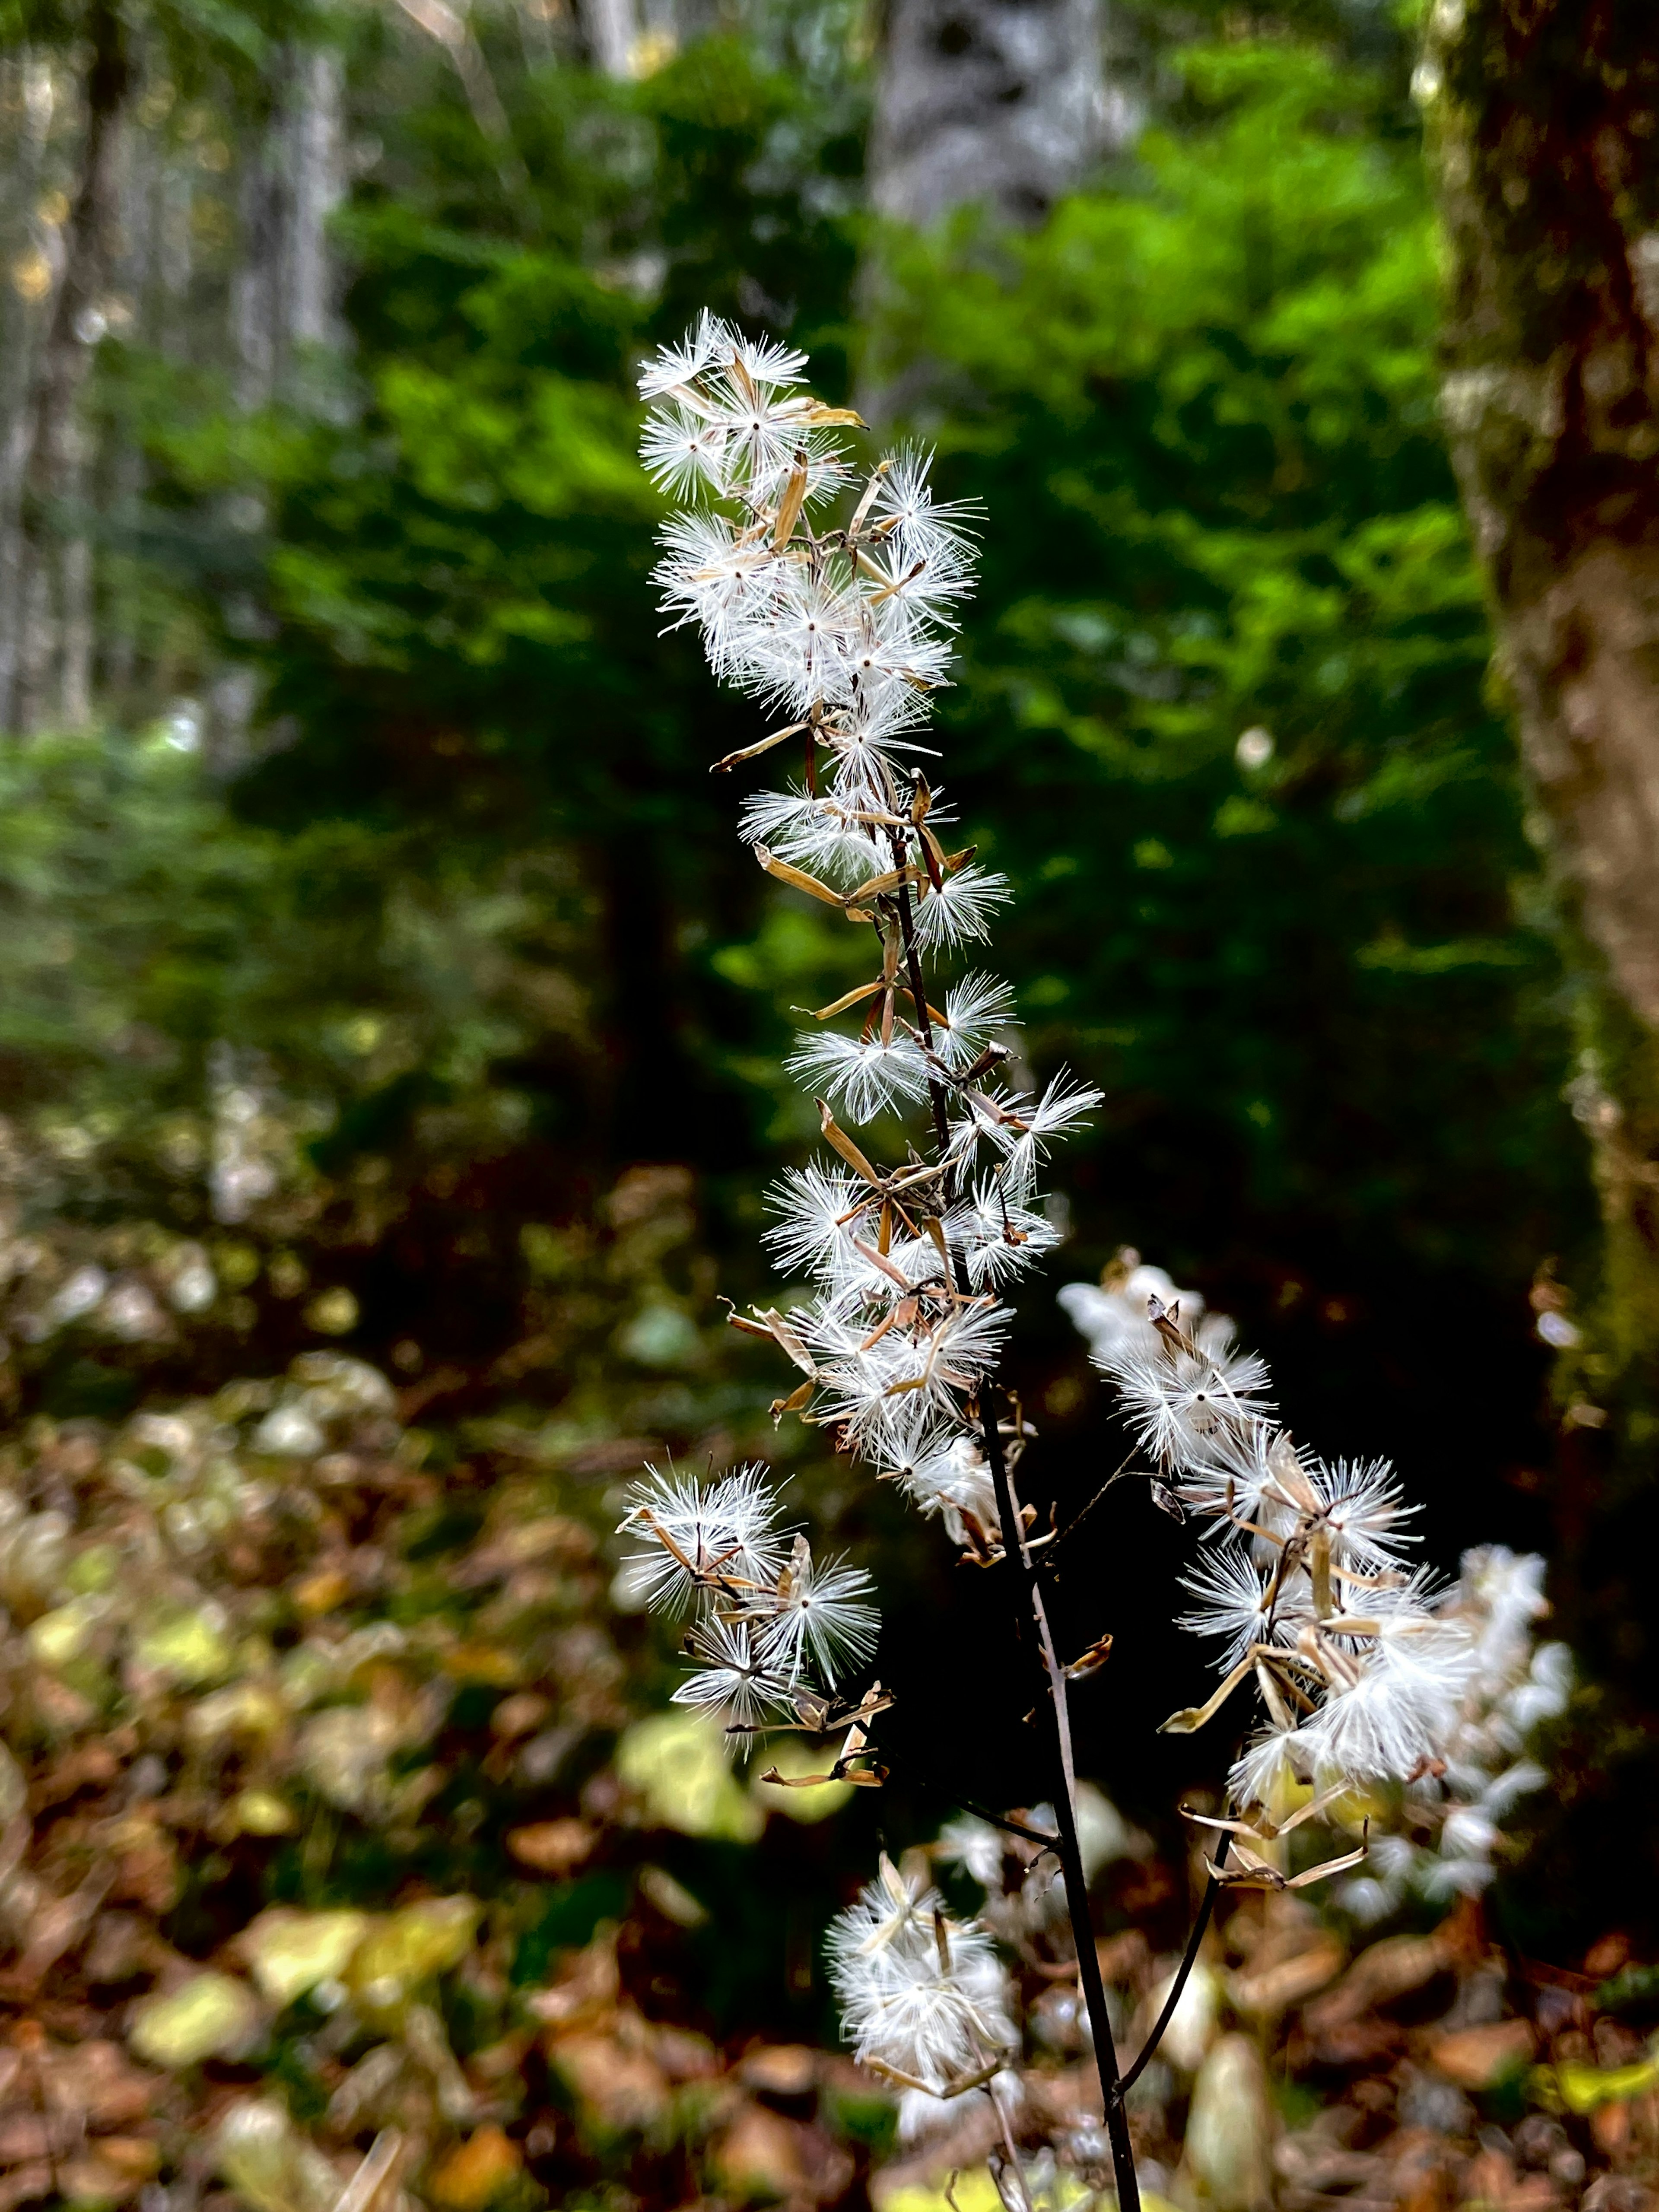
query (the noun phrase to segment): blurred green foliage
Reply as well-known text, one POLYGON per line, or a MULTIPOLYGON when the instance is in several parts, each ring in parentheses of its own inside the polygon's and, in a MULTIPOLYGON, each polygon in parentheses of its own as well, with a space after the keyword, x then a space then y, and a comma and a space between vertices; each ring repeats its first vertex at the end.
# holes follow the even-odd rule
POLYGON ((1365 1400, 1342 1407, 1343 1443, 1437 1454, 1466 1426, 1437 1351, 1414 1359, 1409 1317, 1450 1297, 1494 1352, 1504 1338, 1516 1425, 1485 1443, 1522 1450, 1528 1392, 1515 1352, 1532 1269, 1588 1226, 1582 1152, 1559 1097, 1565 1016, 1508 733, 1483 688, 1488 644, 1479 586, 1435 416, 1433 235, 1415 147, 1383 85, 1311 48, 1242 43, 1188 52, 1179 121, 1149 132, 1123 189, 1078 198, 1031 241, 988 240, 968 222, 943 243, 894 242, 880 343, 888 361, 926 362, 945 483, 984 502, 988 567, 962 688, 944 709, 950 771, 968 796, 967 828, 1021 890, 1006 945, 1045 1060, 1066 1053, 1108 1090, 1104 1134, 1082 1175, 1089 1232, 1142 1243, 1243 1311, 1277 1310, 1298 1394, 1313 1389, 1324 1442, 1358 1371, 1337 1347, 1346 1326, 1369 1317, 1378 1334, 1358 1365, 1418 1370, 1395 1419, 1365 1400))
MULTIPOLYGON (((1188 1267, 1313 1271, 1322 1290, 1363 1294, 1378 1267, 1477 1276, 1508 1296, 1583 1215, 1575 1145, 1555 1095, 1563 1048, 1551 951, 1529 921, 1531 868, 1508 740, 1482 696, 1485 622, 1433 410, 1433 248, 1416 154, 1389 90, 1314 46, 1243 41, 1188 54, 1179 97, 1116 185, 1071 201, 1036 238, 883 241, 879 354, 925 366, 918 422, 941 444, 944 489, 984 501, 988 568, 962 688, 946 705, 947 775, 978 838, 1022 894, 1008 947, 1045 1058, 1066 1050, 1112 1094, 1097 1184, 1150 1183, 1145 1205, 1111 1200, 1094 1230, 1153 1239, 1188 1267), (1243 732, 1269 733, 1271 757, 1241 765, 1243 732)), ((540 842, 572 848, 598 915, 599 1003, 618 1089, 549 1121, 548 1133, 731 1163, 753 1157, 726 1061, 779 1041, 775 1002, 843 966, 811 921, 741 880, 729 841, 730 790, 706 788, 702 765, 754 712, 722 700, 678 640, 657 642, 647 580, 654 501, 632 461, 631 362, 702 302, 782 323, 839 384, 852 295, 854 231, 822 189, 857 165, 856 136, 811 129, 823 103, 733 41, 705 41, 635 88, 552 70, 520 87, 539 234, 501 236, 492 170, 440 100, 407 110, 347 220, 358 404, 307 418, 179 417, 155 433, 178 501, 254 489, 269 521, 258 550, 270 711, 294 739, 241 781, 239 808, 291 836, 321 817, 386 839, 387 867, 489 873, 540 842)))

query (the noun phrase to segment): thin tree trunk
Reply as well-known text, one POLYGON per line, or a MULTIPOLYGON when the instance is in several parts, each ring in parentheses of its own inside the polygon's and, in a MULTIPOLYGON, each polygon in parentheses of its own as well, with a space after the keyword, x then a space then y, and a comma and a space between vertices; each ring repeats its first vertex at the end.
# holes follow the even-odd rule
POLYGON ((269 404, 275 393, 279 368, 281 274, 283 226, 282 158, 282 117, 288 65, 284 56, 276 64, 282 75, 270 88, 271 111, 246 130, 249 143, 240 180, 240 240, 232 297, 237 404, 249 412, 269 404))
POLYGON ((959 205, 981 202, 1006 222, 1038 220, 1057 197, 1077 184, 1102 151, 1109 135, 1100 0, 891 0, 871 147, 871 196, 879 213, 924 226, 959 205))
POLYGON ((49 559, 40 540, 26 528, 21 530, 21 581, 18 596, 16 665, 14 715, 9 726, 21 733, 33 733, 43 726, 47 714, 51 672, 56 648, 56 620, 49 559))
POLYGON ((121 16, 111 0, 94 0, 85 24, 90 54, 83 89, 85 122, 80 179, 64 236, 64 262, 21 434, 23 499, 21 558, 25 629, 10 696, 0 695, 0 726, 29 725, 46 707, 53 617, 41 585, 50 564, 54 507, 63 501, 77 461, 77 414, 100 324, 95 319, 104 283, 119 186, 118 143, 122 110, 131 78, 126 38, 121 16))
POLYGON ((58 720, 65 730, 84 730, 92 721, 95 633, 94 607, 94 544, 87 524, 90 478, 88 435, 83 423, 72 416, 63 444, 61 493, 65 533, 58 558, 59 651, 58 720))
POLYGON ((287 348, 326 345, 337 340, 334 282, 326 226, 344 197, 342 70, 337 55, 320 49, 299 57, 294 74, 294 94, 289 133, 289 221, 284 289, 284 334, 287 348))
POLYGON ((550 22, 549 0, 515 0, 514 15, 519 28, 526 68, 532 71, 550 64, 556 58, 556 51, 550 22))
POLYGON ((635 0, 582 0, 580 20, 593 65, 609 76, 624 77, 631 74, 640 27, 635 0))
POLYGON ((159 276, 157 348, 167 360, 182 361, 188 357, 191 341, 190 321, 191 298, 195 276, 195 259, 191 223, 193 196, 192 180, 182 163, 163 155, 159 161, 156 187, 159 276))
POLYGON ((484 54, 469 21, 468 0, 452 7, 447 0, 398 0, 410 20, 446 48, 481 136, 491 145, 505 198, 521 216, 533 223, 535 213, 531 182, 484 54))
MULTIPOLYGON (((143 594, 132 549, 145 485, 144 457, 137 437, 118 431, 104 456, 106 510, 117 558, 105 583, 103 629, 98 648, 102 685, 118 716, 131 708, 137 670, 143 594)), ((125 134, 119 229, 123 246, 118 282, 126 308, 124 331, 140 344, 154 344, 156 319, 155 301, 161 168, 153 133, 142 128, 125 134)))
POLYGON ((1437 0, 1418 78, 1451 254, 1443 406, 1467 507, 1490 584, 1498 642, 1496 666, 1514 703, 1540 836, 1553 861, 1583 1035, 1575 1103, 1595 1148, 1606 1218, 1603 1285, 1562 1376, 1571 1462, 1562 1525, 1587 1532, 1567 1581, 1577 1627, 1602 1669, 1658 1692, 1644 1546, 1659 1533, 1659 1488, 1652 1482, 1659 1431, 1659 39, 1647 0, 1437 0))
MULTIPOLYGON (((43 327, 50 323, 56 289, 62 276, 61 261, 51 273, 51 291, 38 307, 20 291, 9 329, 3 451, 0 453, 0 729, 12 726, 10 711, 25 645, 27 587, 22 503, 34 428, 35 366, 43 327)), ((33 211, 40 192, 47 137, 55 102, 52 66, 46 58, 26 51, 15 64, 22 105, 21 152, 15 179, 18 205, 27 234, 33 237, 41 226, 33 211)), ((41 260, 38 265, 51 267, 39 245, 41 260)))

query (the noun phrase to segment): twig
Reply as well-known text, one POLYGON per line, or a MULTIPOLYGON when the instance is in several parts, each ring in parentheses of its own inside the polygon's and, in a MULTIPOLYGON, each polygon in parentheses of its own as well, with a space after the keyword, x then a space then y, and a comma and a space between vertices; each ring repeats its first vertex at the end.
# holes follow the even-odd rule
MULTIPOLYGON (((931 1058, 933 1052, 933 1037, 918 946, 915 940, 908 883, 902 877, 896 889, 896 904, 910 994, 917 1018, 916 1025, 923 1047, 931 1058)), ((949 1119, 944 1086, 930 1063, 928 1084, 931 1112, 941 1166, 945 1163, 950 1149, 949 1119)), ((890 833, 896 867, 905 868, 908 856, 905 835, 896 830, 890 833)), ((947 1187, 947 1204, 953 1194, 947 1187)))
MULTIPOLYGON (((1087 1882, 1076 1825, 1075 1786, 1065 1675, 1055 1652, 1036 1572, 1024 1539, 995 1413, 987 1390, 980 1406, 983 1446, 994 1485, 1003 1534, 1005 1556, 1014 1566, 1032 1617, 1051 1690, 1052 1735, 1059 1786, 1054 1792, 1057 1836, 1044 1844, 1060 1861, 1079 1966, 1079 1981, 1090 2021, 1118 2193, 1119 2212, 1140 2212, 1133 2152, 1117 2083, 1115 2046, 1089 1913, 1087 1882)), ((932 1033, 907 884, 902 878, 896 897, 902 945, 922 1042, 931 1050, 932 1033)), ((943 1086, 930 1068, 929 1091, 934 1132, 942 1163, 949 1152, 949 1122, 943 1086)), ((896 866, 903 866, 908 856, 901 833, 891 834, 896 866)), ((956 1273, 946 1240, 946 1266, 956 1273)), ((1017 1625, 1024 1611, 1016 1597, 1017 1625)))
POLYGON ((988 2092, 996 2116, 1005 2149, 1007 2172, 1011 2177, 1011 2186, 1021 2212, 1034 2212, 1024 2173, 1019 2160, 1006 2100, 993 2081, 988 2092))
POLYGON ((1053 1540, 1047 1564, 1051 1571, 1059 1550, 1071 1537, 1112 1487, 1122 1480, 1130 1478, 1130 1462, 1137 1455, 1133 1449, 1118 1468, 1053 1540))
POLYGON ((1004 1534, 1004 1556, 1013 1566, 1020 1585, 1015 1615, 1021 1625, 1028 1605, 1049 1686, 1051 1749, 1057 1771, 1054 1800, 1057 1837, 1054 1848, 1060 1863, 1078 1963, 1079 1983, 1089 2019, 1121 2212, 1139 2212, 1140 2200, 1133 2148, 1120 2091, 1115 2046, 1089 1911, 1088 1888, 1076 1823, 1073 1767, 1066 1680, 1054 1646, 1036 1569, 1026 1547, 997 1420, 987 1392, 981 1404, 981 1432, 1004 1534))
POLYGON ((1055 1850, 1059 1838, 1024 1826, 1007 1817, 996 1814, 973 1800, 964 1798, 960 1801, 964 1809, 988 1824, 1047 1850, 1055 1850))
MULTIPOLYGON (((1151 2061, 1176 2012, 1198 1958, 1221 1885, 1214 1875, 1207 1875, 1205 1889, 1184 1954, 1157 2021, 1137 2057, 1119 2079, 1116 2089, 1117 2100, 1121 2103, 1151 2061)), ((1224 1839, 1220 1862, 1224 1865, 1228 1843, 1224 1839)))

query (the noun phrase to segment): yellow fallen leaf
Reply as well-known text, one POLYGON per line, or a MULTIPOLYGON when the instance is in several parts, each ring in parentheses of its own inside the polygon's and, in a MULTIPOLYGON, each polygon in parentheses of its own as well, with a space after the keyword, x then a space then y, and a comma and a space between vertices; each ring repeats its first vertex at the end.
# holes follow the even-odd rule
POLYGON ((489 2124, 481 2127, 445 2158, 430 2178, 428 2187, 436 2201, 457 2212, 480 2212, 515 2179, 522 2166, 522 2153, 497 2124, 489 2124))
POLYGON ((245 1982, 220 1972, 207 1970, 192 1977, 172 1992, 147 2001, 139 2007, 129 2039, 132 2050, 145 2062, 173 2071, 191 2067, 210 2057, 234 2054, 247 2045, 260 2021, 260 2007, 245 1982))
POLYGON ((376 1922, 352 1954, 345 1978, 361 2008, 374 2015, 396 2012, 421 1985, 459 1964, 472 1948, 483 1907, 470 1897, 427 1899, 394 1911, 376 1922))
MULTIPOLYGON (((943 2181, 938 2189, 914 2183, 884 2191, 879 2173, 872 2176, 872 2195, 878 2212, 951 2212, 951 2205, 944 2194, 943 2181)), ((957 2175, 951 2191, 958 2212, 1004 2212, 1003 2203, 987 2167, 981 2165, 957 2175)), ((1092 2193, 1072 2174, 1057 2175, 1053 2192, 1043 2191, 1036 2212, 1067 2212, 1092 2197, 1092 2193)), ((1145 2212, 1176 2212, 1176 2208, 1161 2196, 1142 2191, 1141 2203, 1145 2212)))
POLYGON ((647 1820, 688 1834, 745 1843, 756 1840, 764 1825, 764 1813, 737 1781, 729 1765, 724 1734, 718 1723, 697 1713, 677 1711, 647 1717, 626 1730, 618 1745, 615 1767, 623 1784, 641 1797, 647 1820))
POLYGON ((1528 2077, 1528 2089, 1534 2102, 1553 2112, 1564 2109, 1578 2116, 1589 2115, 1605 2105, 1621 2102, 1659 2085, 1659 2041, 1644 2058, 1620 2067, 1603 2069, 1571 2061, 1535 2068, 1528 2077))
POLYGON ((238 1938, 236 1947, 247 1960, 261 1995, 270 2003, 283 2008, 322 1982, 341 1977, 372 1923, 367 1912, 346 1908, 311 1911, 280 1905, 264 1911, 238 1938))

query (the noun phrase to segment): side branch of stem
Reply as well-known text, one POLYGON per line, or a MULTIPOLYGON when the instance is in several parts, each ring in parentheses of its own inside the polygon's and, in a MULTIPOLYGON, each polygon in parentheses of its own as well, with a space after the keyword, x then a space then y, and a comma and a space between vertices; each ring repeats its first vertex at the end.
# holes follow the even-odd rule
POLYGON ((1182 1957, 1158 2018, 1138 2056, 1119 2078, 1116 2094, 1120 2101, 1126 2096, 1154 2055, 1173 2018, 1197 1961, 1221 1884, 1212 1874, 1207 1877, 1204 1893, 1182 1957))
POLYGON ((1089 1910, 1088 1887, 1076 1821, 1075 1788, 1066 1679, 1053 1642, 1036 1570, 1026 1546, 997 1419, 987 1391, 981 1399, 981 1420, 984 1451, 990 1469, 1004 1537, 1004 1558, 1019 1580, 1015 1613, 1022 1626, 1028 1606, 1049 1688, 1048 1730, 1054 1768, 1055 1852, 1060 1863, 1077 1956, 1079 1984, 1090 2022, 1120 2212, 1139 2212, 1139 2196, 1133 2148, 1120 2088, 1115 2046, 1089 1910))
MULTIPOLYGON (((897 890, 897 908, 908 984, 922 1044, 930 1054, 933 1049, 933 1038, 915 928, 908 881, 901 879, 897 890)), ((950 1145, 948 1112, 944 1086, 930 1071, 929 1097, 935 1139, 941 1163, 947 1157, 950 1145)), ((896 866, 902 869, 908 855, 902 833, 892 832, 892 845, 896 866)))

